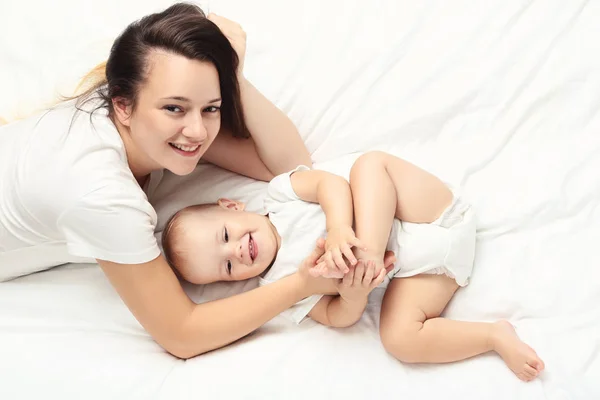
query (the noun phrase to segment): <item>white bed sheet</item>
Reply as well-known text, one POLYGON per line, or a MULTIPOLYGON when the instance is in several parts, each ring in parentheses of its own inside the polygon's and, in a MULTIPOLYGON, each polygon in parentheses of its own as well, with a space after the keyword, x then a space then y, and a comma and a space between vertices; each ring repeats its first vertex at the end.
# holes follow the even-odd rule
MULTIPOLYGON (((600 398, 600 273, 596 244, 600 234, 600 28, 600 1, 404 1, 312 0, 299 2, 212 0, 210 9, 240 22, 248 33, 247 76, 295 121, 318 167, 345 175, 358 150, 384 149, 415 162, 462 189, 478 211, 479 227, 476 265, 471 285, 458 292, 445 313, 450 318, 484 321, 508 318, 546 362, 547 370, 533 383, 520 383, 496 356, 488 355, 451 365, 405 366, 384 353, 376 333, 381 292, 374 293, 362 321, 347 330, 332 330, 309 321, 295 328, 278 317, 254 334, 229 347, 183 362, 164 353, 134 320, 95 265, 71 265, 0 284, 0 399, 62 398, 186 399, 343 398, 571 399, 584 400, 600 398)), ((11 119, 47 103, 59 89, 64 94, 89 67, 102 60, 114 35, 130 20, 170 3, 158 0, 135 4, 113 0, 92 3, 61 0, 58 5, 39 1, 0 6, 0 116, 11 119)), ((168 175, 154 198, 162 222, 179 206, 216 199, 217 193, 248 199, 256 208, 263 185, 202 165, 195 174, 180 181, 168 175)), ((186 287, 196 301, 214 293, 211 288, 186 287)))

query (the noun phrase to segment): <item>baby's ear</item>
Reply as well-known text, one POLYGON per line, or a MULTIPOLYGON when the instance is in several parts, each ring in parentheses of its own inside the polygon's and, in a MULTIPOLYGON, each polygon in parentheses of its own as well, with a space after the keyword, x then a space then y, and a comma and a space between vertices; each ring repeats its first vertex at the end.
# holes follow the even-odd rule
POLYGON ((217 203, 221 207, 230 210, 239 211, 243 211, 245 208, 245 204, 241 202, 225 198, 220 198, 217 203))

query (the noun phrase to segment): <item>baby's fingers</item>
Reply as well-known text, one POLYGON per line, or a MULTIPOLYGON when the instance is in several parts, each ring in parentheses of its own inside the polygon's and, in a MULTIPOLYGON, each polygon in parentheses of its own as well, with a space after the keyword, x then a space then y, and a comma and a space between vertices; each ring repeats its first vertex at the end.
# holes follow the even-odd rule
POLYGON ((322 262, 331 263, 333 262, 332 257, 331 251, 329 250, 328 250, 324 252, 319 259, 318 258, 317 264, 322 262))
POLYGON ((380 285, 384 280, 387 274, 387 273, 386 269, 381 269, 378 276, 371 282, 370 288, 371 290, 380 285))
POLYGON ((349 272, 344 275, 343 278, 342 283, 345 287, 349 287, 352 286, 352 283, 354 279, 355 272, 355 268, 350 268, 349 272))
POLYGON ((317 277, 322 276, 324 271, 325 271, 323 263, 318 263, 313 267, 309 269, 309 274, 314 277, 317 277))
POLYGON ((367 251, 367 247, 363 244, 361 240, 360 241, 357 237, 353 237, 351 241, 350 242, 352 245, 353 246, 358 248, 363 251, 367 251))
POLYGON ((362 285, 366 288, 369 287, 372 282, 374 274, 375 268, 375 263, 372 261, 368 261, 367 265, 366 265, 364 277, 362 281, 362 285))
POLYGON ((323 262, 318 264, 314 267, 315 273, 317 275, 312 275, 316 277, 320 276, 326 278, 334 278, 339 279, 343 278, 344 274, 334 267, 335 268, 330 268, 326 262, 323 262))
POLYGON ((328 267, 331 268, 335 268, 335 263, 333 259, 333 256, 331 251, 327 251, 324 255, 324 260, 328 267))
POLYGON ((328 268, 326 261, 319 263, 314 267, 319 271, 319 276, 325 276, 326 272, 327 274, 328 268))
POLYGON ((341 251, 339 249, 335 249, 332 251, 333 255, 334 256, 332 256, 339 271, 345 273, 349 270, 343 258, 341 251))
POLYGON ((359 286, 361 286, 365 273, 365 265, 364 263, 359 261, 355 267, 354 270, 354 285, 359 286))
POLYGON ((352 251, 350 246, 348 244, 344 244, 341 246, 341 250, 343 254, 350 263, 352 266, 356 265, 357 261, 357 260, 352 251))
MULTIPOLYGON (((317 262, 317 266, 324 272, 330 270, 337 270, 337 268, 333 259, 330 251, 326 251, 322 256, 317 262)), ((324 276, 323 274, 320 275, 324 276)))

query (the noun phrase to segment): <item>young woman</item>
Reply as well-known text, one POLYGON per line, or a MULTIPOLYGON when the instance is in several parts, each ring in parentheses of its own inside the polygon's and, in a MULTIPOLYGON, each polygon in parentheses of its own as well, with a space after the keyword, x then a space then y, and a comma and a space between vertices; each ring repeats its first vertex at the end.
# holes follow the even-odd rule
MULTIPOLYGON (((197 6, 176 4, 161 12, 147 16, 129 25, 113 44, 106 66, 106 79, 78 98, 61 104, 46 113, 0 127, 0 282, 69 262, 96 260, 132 313, 161 346, 178 357, 187 358, 225 345, 246 335, 306 296, 328 290, 330 283, 301 272, 286 280, 227 299, 196 305, 186 296, 177 279, 160 252, 154 236, 156 215, 144 192, 155 183, 156 174, 165 169, 181 176, 192 172, 200 158, 246 176, 266 180, 299 164, 310 164, 309 154, 291 121, 252 86, 243 76, 242 69, 245 47, 245 34, 237 24, 216 15, 206 16, 197 6)), ((324 251, 317 247, 306 263, 311 264, 324 251)))

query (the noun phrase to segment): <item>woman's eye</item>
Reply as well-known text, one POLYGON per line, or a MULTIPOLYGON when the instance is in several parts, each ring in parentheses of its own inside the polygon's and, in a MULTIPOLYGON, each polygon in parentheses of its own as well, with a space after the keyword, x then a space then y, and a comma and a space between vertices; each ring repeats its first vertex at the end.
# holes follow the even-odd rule
POLYGON ((220 107, 214 106, 210 106, 206 108, 205 107, 204 112, 215 113, 219 111, 220 111, 220 107))
POLYGON ((162 108, 172 113, 179 113, 183 111, 180 107, 173 105, 167 105, 162 108))
POLYGON ((229 238, 228 235, 227 228, 225 228, 224 233, 224 239, 227 244, 229 238))
POLYGON ((231 275, 232 267, 232 265, 230 261, 227 261, 227 266, 228 274, 231 275))

